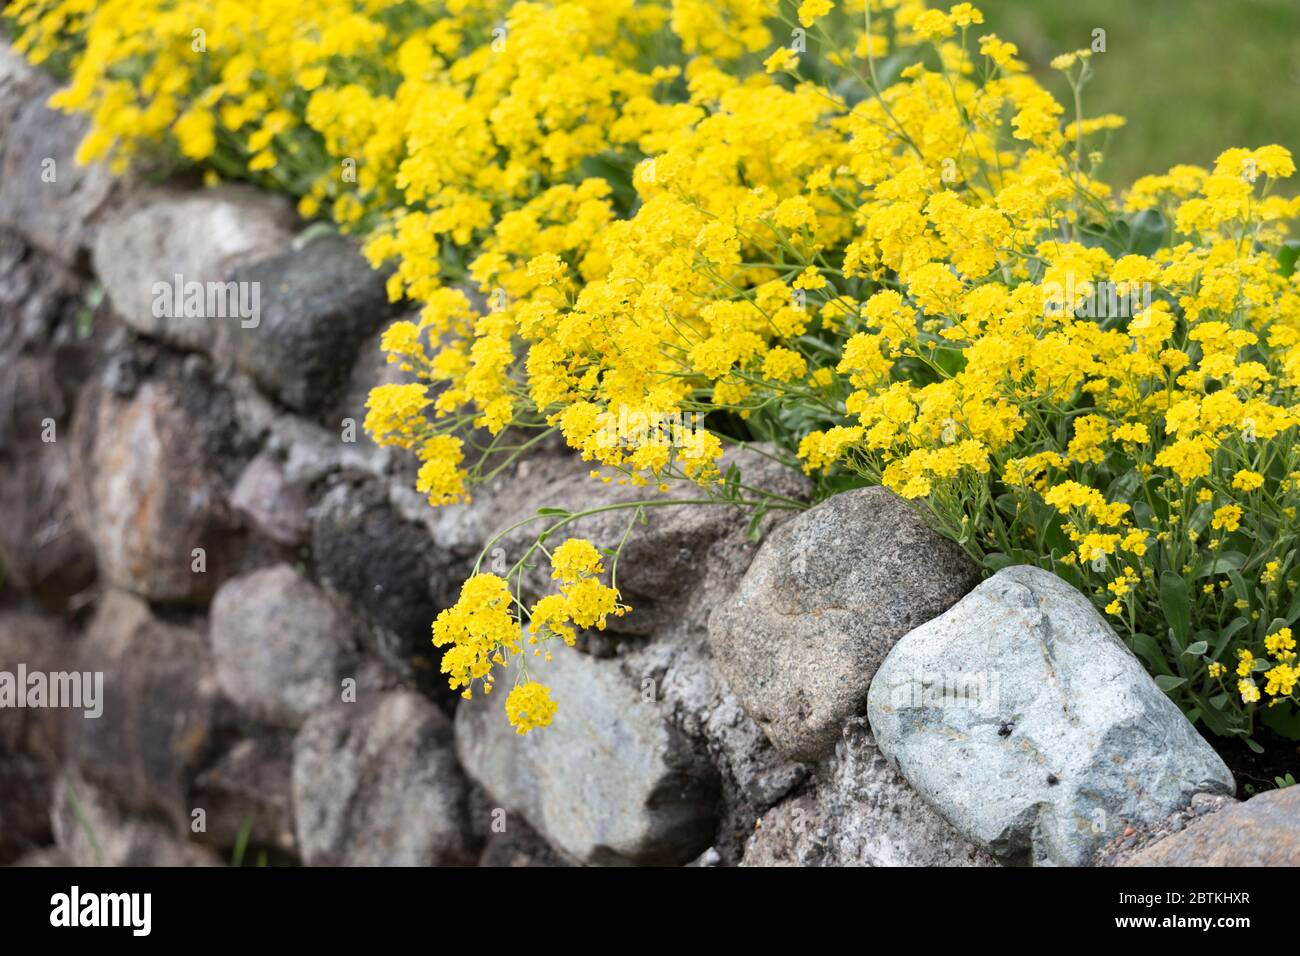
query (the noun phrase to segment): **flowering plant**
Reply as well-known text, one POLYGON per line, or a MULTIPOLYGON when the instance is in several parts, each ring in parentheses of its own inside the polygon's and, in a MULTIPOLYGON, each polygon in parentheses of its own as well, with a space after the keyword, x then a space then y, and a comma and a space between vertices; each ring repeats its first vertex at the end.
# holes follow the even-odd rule
MULTIPOLYGON (((1106 137, 1124 121, 1082 111, 1095 51, 1075 51, 1053 61, 1071 94, 1070 112, 1029 75, 1014 45, 982 30, 982 14, 969 3, 929 10, 921 0, 806 0, 796 8, 753 1, 594 4, 576 0, 398 18, 404 4, 342 4, 409 32, 375 38, 374 51, 330 51, 320 83, 298 112, 316 137, 313 162, 360 154, 367 177, 348 192, 325 170, 302 189, 305 213, 332 195, 335 218, 368 231, 371 258, 398 261, 390 292, 421 304, 419 316, 389 328, 383 346, 416 380, 373 391, 366 425, 379 442, 412 449, 420 458, 419 487, 436 506, 469 499, 473 485, 554 431, 605 479, 645 487, 647 498, 624 505, 634 518, 656 504, 725 501, 756 510, 801 505, 756 494, 719 462, 726 444, 760 439, 815 480, 815 501, 850 486, 879 482, 912 501, 988 570, 1023 561, 1049 568, 1091 594, 1168 694, 1211 732, 1251 739, 1257 724, 1300 738, 1299 668, 1291 629, 1300 614, 1294 543, 1300 480, 1296 433, 1300 379, 1300 296, 1287 227, 1300 205, 1273 192, 1295 167, 1286 148, 1228 149, 1210 169, 1181 165, 1117 195, 1099 179, 1106 137), (504 49, 474 39, 504 10, 504 49), (467 429, 486 429, 491 441, 470 443, 467 429), (689 418, 704 428, 663 428, 689 418)), ((449 680, 467 696, 518 664, 506 714, 521 734, 549 723, 557 705, 524 666, 545 644, 625 613, 615 582, 618 554, 577 538, 546 546, 582 513, 541 512, 535 545, 503 576, 477 571, 433 627, 449 680), (522 593, 523 570, 545 556, 559 589, 539 598, 522 593)), ((179 118, 144 127, 101 116, 108 62, 95 17, 67 106, 97 103, 95 135, 184 142, 179 118)), ((44 52, 86 23, 27 14, 32 50, 44 52)), ((193 102, 219 107, 226 70, 188 87, 193 102)), ((265 142, 236 148, 252 175, 265 142)), ((20 0, 20 10, 65 10, 67 2, 20 0)))

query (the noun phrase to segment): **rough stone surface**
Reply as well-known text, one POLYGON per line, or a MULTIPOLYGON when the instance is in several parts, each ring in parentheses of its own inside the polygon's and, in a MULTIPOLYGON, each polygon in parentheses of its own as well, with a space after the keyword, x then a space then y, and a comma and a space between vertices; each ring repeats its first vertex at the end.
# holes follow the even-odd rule
POLYGON ((226 185, 196 192, 165 189, 147 190, 106 218, 94 243, 94 266, 116 314, 135 331, 178 347, 226 356, 242 338, 256 333, 256 329, 241 327, 240 317, 173 315, 171 308, 155 310, 155 284, 173 285, 178 274, 183 283, 228 282, 235 268, 276 254, 287 248, 295 221, 288 199, 241 185, 226 185))
MULTIPOLYGON (((52 784, 64 753, 63 712, 51 707, 18 709, 10 707, 0 711, 0 864, 10 862, 29 850, 49 842, 50 834, 48 809, 52 784)), ((25 665, 28 673, 72 670, 76 645, 62 627, 51 619, 27 612, 0 612, 0 671, 17 676, 20 665, 25 665)))
POLYGON ((340 699, 342 679, 356 676, 357 625, 348 611, 293 567, 283 563, 231 579, 216 593, 211 606, 209 632, 218 680, 227 696, 253 718, 284 727, 298 727, 314 710, 340 699))
POLYGON ((75 521, 70 497, 71 466, 70 415, 85 369, 98 343, 78 322, 82 286, 69 270, 49 256, 40 253, 13 234, 0 230, 0 562, 11 585, 30 593, 51 609, 62 609, 74 595, 86 588, 94 577, 94 555, 90 543, 75 521))
POLYGON ((653 691, 674 726, 717 767, 723 783, 718 826, 714 837, 715 853, 728 864, 737 862, 759 815, 786 796, 807 777, 806 767, 781 757, 720 677, 709 659, 703 627, 681 627, 657 634, 651 642, 628 653, 618 661, 635 686, 653 691))
POLYGON ((945 611, 978 581, 976 569, 957 547, 932 532, 909 506, 884 488, 864 488, 841 493, 778 527, 764 543, 732 597, 715 610, 708 625, 714 660, 741 702, 783 755, 810 763, 830 755, 845 720, 863 711, 871 678, 897 640, 911 629, 945 611))
POLYGON ((103 672, 103 714, 90 720, 79 711, 66 712, 70 758, 87 778, 110 791, 124 806, 169 817, 180 829, 188 826, 190 818, 190 792, 195 775, 208 761, 221 720, 219 692, 208 647, 194 629, 158 620, 142 600, 112 589, 102 597, 83 643, 80 670, 103 672))
POLYGON ((304 864, 312 865, 455 865, 472 863, 476 857, 467 816, 468 785, 455 759, 449 720, 422 696, 408 691, 395 691, 353 704, 336 704, 316 714, 304 724, 294 742, 293 793, 297 840, 304 864))
POLYGON ((523 825, 518 824, 503 834, 489 836, 477 864, 481 867, 535 868, 540 867, 568 867, 568 863, 545 843, 535 832, 523 825))
POLYGON ((870 691, 869 718, 880 747, 913 786, 963 834, 1004 861, 1085 866, 1104 842, 1131 824, 1154 822, 1189 802, 1197 792, 1231 794, 1235 786, 1228 768, 1159 689, 1086 598, 1049 571, 1022 565, 1000 571, 942 616, 907 633, 877 672, 870 691))
MULTIPOLYGON (((79 645, 57 619, 24 611, 0 611, 0 670, 15 674, 17 665, 25 664, 29 672, 42 672, 74 670, 78 662, 79 645)), ((6 708, 0 721, 0 751, 25 754, 58 762, 63 752, 63 720, 56 708, 6 708)))
POLYGON ((45 89, 53 86, 53 81, 27 62, 25 58, 11 47, 7 37, 0 37, 0 137, 0 141, 7 142, 12 133, 12 124, 24 105, 32 99, 40 96, 45 89))
POLYGON ((380 449, 372 443, 364 441, 359 418, 354 428, 347 426, 349 440, 345 440, 344 427, 329 428, 284 411, 259 391, 245 375, 231 376, 229 384, 239 429, 252 439, 263 443, 265 452, 277 462, 289 487, 306 490, 312 489, 334 474, 342 471, 379 476, 384 474, 393 449, 380 449))
POLYGON ((257 283, 260 289, 261 318, 256 328, 245 330, 233 339, 235 362, 266 392, 299 411, 316 417, 338 399, 345 388, 362 343, 385 324, 394 311, 385 291, 385 274, 370 267, 353 243, 339 236, 327 236, 240 269, 232 275, 233 281, 257 283))
POLYGON ((79 166, 75 160, 75 152, 88 126, 85 118, 56 112, 44 104, 56 87, 51 78, 31 68, 0 39, 0 225, 18 229, 30 242, 70 265, 84 259, 95 237, 97 226, 124 188, 103 165, 79 166))
POLYGON ((292 812, 291 776, 292 772, 292 735, 287 733, 259 733, 254 737, 239 740, 195 778, 192 802, 206 812, 206 833, 195 835, 194 839, 224 849, 233 848, 245 832, 250 846, 273 847, 289 854, 296 851, 292 812))
POLYGON ((0 866, 13 863, 26 853, 47 843, 51 840, 48 809, 51 797, 52 774, 51 769, 35 758, 7 752, 0 747, 0 866))
POLYGON ((229 480, 222 471, 238 464, 231 445, 234 419, 228 400, 220 389, 196 377, 189 380, 153 378, 125 396, 111 391, 112 380, 94 382, 82 393, 73 436, 78 512, 96 551, 100 573, 107 582, 155 601, 192 602, 205 600, 239 565, 242 545, 238 522, 229 506, 229 480), (203 572, 195 571, 195 548, 201 548, 203 572))
MULTIPOLYGON (((349 421, 355 423, 356 444, 362 447, 371 456, 400 458, 406 460, 412 468, 419 466, 410 460, 406 452, 393 449, 384 453, 362 427, 367 412, 366 405, 372 388, 386 384, 402 384, 410 382, 410 373, 401 371, 400 363, 388 361, 386 353, 380 347, 384 331, 382 327, 362 343, 356 351, 356 360, 350 372, 346 383, 332 409, 324 413, 321 419, 330 430, 336 432, 349 421)), ((418 321, 418 313, 401 317, 418 321)), ((403 484, 415 494, 412 481, 403 484)), ((424 503, 424 510, 431 512, 436 511, 424 503)), ((321 409, 311 409, 312 414, 320 414, 321 409)))
POLYGON ((1120 865, 1147 847, 1175 833, 1182 831, 1193 821, 1236 803, 1235 799, 1221 795, 1195 794, 1188 805, 1153 823, 1140 826, 1128 826, 1099 850, 1094 860, 1094 866, 1113 866, 1120 865))
POLYGON ((1229 805, 1190 823, 1184 829, 1165 838, 1123 860, 1119 865, 1144 867, 1161 866, 1300 866, 1300 785, 1260 793, 1243 802, 1229 805))
POLYGON ((12 863, 13 867, 27 868, 68 867, 72 865, 71 860, 56 846, 49 846, 31 850, 12 863))
POLYGON ((310 531, 307 495, 301 487, 288 481, 281 464, 274 455, 264 452, 257 455, 242 472, 232 491, 230 501, 231 505, 252 528, 273 541, 286 546, 298 546, 306 541, 310 531))
POLYGON ((745 847, 744 866, 995 866, 997 861, 962 837, 918 795, 886 760, 876 747, 865 719, 850 719, 821 780, 807 792, 783 802, 762 817, 745 847))
POLYGON ((508 814, 480 785, 472 784, 469 803, 471 823, 477 836, 482 840, 483 846, 477 862, 478 867, 567 867, 572 865, 551 847, 545 840, 517 814, 508 814))
POLYGON ((375 649, 384 661, 408 677, 416 679, 432 693, 448 696, 445 677, 439 673, 440 653, 430 644, 431 624, 439 610, 454 603, 456 589, 468 568, 459 562, 449 566, 446 555, 438 550, 421 526, 406 520, 391 503, 383 485, 373 481, 359 482, 345 481, 332 488, 319 503, 313 517, 312 546, 319 577, 329 588, 347 598, 363 615, 375 637, 375 649))
POLYGON ((481 694, 457 708, 456 742, 462 765, 509 813, 518 813, 552 845, 575 862, 591 865, 638 864, 682 865, 712 843, 719 786, 716 771, 668 720, 661 704, 642 696, 642 690, 623 674, 617 660, 601 660, 560 647, 552 661, 535 667, 536 677, 548 685, 560 707, 550 727, 521 737, 508 724, 503 711, 504 687, 489 697, 481 694))
POLYGON ((131 866, 162 867, 219 866, 223 862, 211 849, 188 842, 181 836, 184 832, 153 818, 132 815, 117 803, 109 793, 72 773, 62 776, 56 784, 51 816, 52 827, 58 849, 70 865, 77 867, 101 866, 116 867, 131 866))
MULTIPOLYGON (((610 633, 645 636, 675 624, 700 606, 692 598, 703 578, 718 566, 740 572, 758 550, 745 536, 749 513, 729 505, 646 507, 645 520, 628 530, 634 511, 614 510, 578 519, 547 540, 557 544, 569 537, 584 537, 602 548, 615 548, 627 536, 618 568, 618 584, 624 600, 635 612, 609 621, 610 633)), ((606 485, 589 477, 590 465, 567 455, 536 459, 494 494, 479 522, 489 536, 537 513, 541 506, 579 511, 605 505, 656 500, 657 491, 633 486, 606 485)), ((798 502, 806 499, 810 489, 804 477, 750 450, 728 452, 721 466, 724 471, 733 462, 741 469, 745 483, 798 502)), ((505 536, 492 547, 506 567, 520 559, 547 521, 539 519, 505 536)), ((525 588, 542 594, 553 589, 554 583, 542 561, 540 569, 525 578, 525 588)), ((765 532, 792 512, 772 510, 760 528, 765 532)))

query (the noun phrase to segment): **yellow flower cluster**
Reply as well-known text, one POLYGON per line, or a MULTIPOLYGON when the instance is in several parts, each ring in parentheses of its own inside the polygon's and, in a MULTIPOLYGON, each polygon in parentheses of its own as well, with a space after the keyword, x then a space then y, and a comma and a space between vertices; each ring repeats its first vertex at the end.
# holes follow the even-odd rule
MULTIPOLYGON (((938 526, 989 568, 1026 560, 1052 569, 1094 596, 1170 695, 1215 733, 1250 735, 1258 712, 1273 731, 1300 736, 1291 626, 1300 615, 1292 542, 1300 493, 1300 289, 1287 228, 1300 204, 1274 192, 1295 165, 1282 146, 1226 150, 1210 169, 1181 165, 1117 195, 1100 180, 1104 138, 1123 118, 1082 115, 1083 89, 1098 64, 1087 49, 1056 58, 1075 116, 1025 70, 1015 45, 982 30, 983 14, 968 2, 930 10, 922 0, 810 0, 786 8, 768 0, 536 0, 415 5, 377 0, 228 2, 17 0, 24 45, 36 59, 82 43, 62 105, 94 114, 85 155, 133 156, 153 145, 297 192, 308 215, 326 207, 343 226, 366 229, 371 260, 396 263, 389 293, 419 303, 419 317, 390 327, 382 346, 417 382, 374 390, 365 424, 378 441, 411 449, 421 460, 419 486, 435 505, 460 500, 501 462, 555 431, 608 481, 694 485, 705 501, 740 484, 718 468, 727 441, 761 439, 817 480, 819 494, 877 481, 931 511, 938 526), (207 23, 208 58, 187 55, 194 25, 207 23), (474 427, 492 435, 485 453, 463 441, 474 427)), ((491 686, 491 667, 525 659, 521 643, 575 635, 625 611, 594 546, 567 541, 550 556, 561 590, 527 606, 518 584, 527 558, 503 578, 477 573, 434 627, 454 687, 491 686)), ((518 684, 506 708, 520 731, 547 724, 555 707, 539 683, 518 684)))
POLYGON ((600 552, 587 540, 572 537, 558 546, 550 556, 553 577, 561 581, 560 592, 541 597, 530 608, 511 590, 507 580, 522 568, 533 551, 542 548, 539 542, 505 579, 492 573, 475 573, 464 583, 457 603, 439 614, 433 626, 433 643, 439 647, 450 646, 443 656, 441 668, 453 689, 464 687, 461 696, 469 700, 477 683, 486 694, 491 692, 494 682, 493 667, 507 669, 516 664, 519 677, 505 704, 508 719, 520 734, 549 724, 558 705, 550 700, 547 687, 529 679, 526 645, 533 647, 533 656, 552 659, 544 644, 557 637, 571 647, 576 641, 575 627, 605 629, 609 616, 620 616, 630 609, 620 603, 617 590, 602 584, 599 577, 604 570, 600 552), (527 620, 526 631, 521 629, 521 620, 527 620))

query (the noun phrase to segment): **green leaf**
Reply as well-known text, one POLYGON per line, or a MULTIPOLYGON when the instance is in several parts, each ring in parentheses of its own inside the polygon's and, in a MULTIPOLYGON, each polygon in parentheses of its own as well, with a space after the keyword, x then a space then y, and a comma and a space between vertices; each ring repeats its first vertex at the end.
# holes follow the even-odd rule
POLYGON ((1296 593, 1288 609, 1286 617, 1288 624, 1294 623, 1300 616, 1300 592, 1296 593))
POLYGON ((1239 616, 1232 621, 1221 633, 1214 645, 1214 652, 1211 656, 1216 660, 1220 658, 1234 635, 1244 628, 1249 626, 1248 619, 1239 616))
POLYGON ((1187 646, 1183 654, 1189 656, 1200 656, 1205 654, 1208 648, 1208 642, 1203 640, 1199 640, 1187 646))
POLYGON ((1228 571, 1227 576, 1231 583, 1230 593, 1234 596, 1234 601, 1239 600, 1250 602, 1251 598, 1250 590, 1243 576, 1237 571, 1228 571))
POLYGON ((1136 470, 1130 469, 1119 474, 1109 485, 1106 492, 1107 501, 1128 501, 1132 499, 1141 481, 1141 476, 1136 470))
POLYGON ((1159 675, 1154 678, 1157 685, 1164 693, 1168 693, 1182 686, 1187 683, 1186 678, 1169 675, 1159 675))
POLYGON ((983 567, 984 567, 992 572, 996 572, 1013 565, 1017 563, 1015 559, 1010 556, 1000 552, 986 554, 982 562, 983 567))
POLYGON ((1239 552, 1233 551, 1225 551, 1213 557, 1208 557, 1200 563, 1194 575, 1197 579, 1209 576, 1223 575, 1233 571, 1238 571, 1246 564, 1247 556, 1239 552))
POLYGON ((1277 260, 1279 264, 1279 271, 1282 276, 1289 277, 1295 272, 1297 260, 1300 256, 1300 240, 1294 239, 1286 239, 1277 253, 1277 260))
POLYGON ((1300 708, 1292 706, 1277 706, 1264 708, 1261 715, 1261 722, 1271 730, 1281 736, 1289 740, 1300 740, 1300 708))
POLYGON ((1163 648, 1152 636, 1142 633, 1137 633, 1130 636, 1129 643, 1132 650, 1145 661, 1150 671, 1157 672, 1172 672, 1163 648))
POLYGON ((1191 629, 1191 598, 1187 582, 1181 576, 1166 570, 1160 577, 1160 602, 1168 624, 1174 633, 1178 647, 1184 646, 1187 642, 1191 629))
POLYGON ((542 507, 537 509, 536 515, 541 516, 560 516, 570 514, 567 510, 559 508, 549 507, 542 507))
POLYGON ((1132 215, 1128 220, 1130 229, 1129 252, 1140 255, 1150 255, 1160 249, 1164 243, 1167 230, 1167 224, 1162 214, 1157 209, 1149 209, 1132 215))
POLYGON ((965 350, 950 348, 936 348, 933 352, 932 360, 936 366, 949 376, 954 376, 965 368, 967 361, 965 350))

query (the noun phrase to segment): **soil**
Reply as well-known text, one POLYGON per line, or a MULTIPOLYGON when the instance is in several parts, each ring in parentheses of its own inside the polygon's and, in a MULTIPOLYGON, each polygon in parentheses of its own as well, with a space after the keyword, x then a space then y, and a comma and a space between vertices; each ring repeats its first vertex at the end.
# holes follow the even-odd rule
POLYGON ((1217 738, 1207 735, 1207 740, 1216 750, 1232 772, 1237 782, 1239 799, 1245 799, 1252 793, 1246 787, 1252 787, 1254 792, 1276 789, 1275 778, 1291 774, 1300 782, 1300 741, 1285 739, 1261 727, 1255 734, 1255 739, 1264 749, 1262 755, 1250 749, 1241 738, 1217 738))

